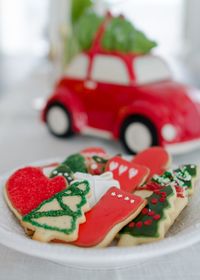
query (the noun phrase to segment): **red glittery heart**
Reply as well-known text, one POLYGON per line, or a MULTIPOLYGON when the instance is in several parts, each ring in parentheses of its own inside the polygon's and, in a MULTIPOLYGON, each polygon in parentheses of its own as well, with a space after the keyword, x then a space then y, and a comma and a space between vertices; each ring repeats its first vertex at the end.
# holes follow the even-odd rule
POLYGON ((66 186, 66 181, 64 177, 58 176, 50 179, 43 174, 41 169, 33 167, 28 167, 17 170, 9 179, 6 184, 6 189, 8 198, 13 206, 18 212, 22 216, 27 214, 31 211, 39 206, 41 202, 48 199, 57 193, 65 189, 67 185, 66 186))

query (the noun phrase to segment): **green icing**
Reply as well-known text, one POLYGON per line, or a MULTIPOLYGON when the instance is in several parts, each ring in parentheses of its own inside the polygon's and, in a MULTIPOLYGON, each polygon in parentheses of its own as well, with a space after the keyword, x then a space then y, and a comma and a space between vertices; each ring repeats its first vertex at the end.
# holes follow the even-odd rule
POLYGON ((60 164, 59 166, 52 171, 49 177, 52 178, 59 175, 60 176, 64 176, 68 183, 70 184, 74 179, 74 175, 72 171, 69 166, 68 166, 65 164, 60 164))
POLYGON ((102 164, 106 164, 108 160, 102 157, 95 155, 96 156, 92 156, 93 160, 98 163, 102 164))
POLYGON ((86 164, 84 156, 83 156, 80 154, 74 154, 70 156, 66 158, 66 159, 63 163, 63 164, 68 166, 72 171, 73 172, 75 173, 76 172, 88 173, 86 164))
POLYGON ((58 193, 49 199, 43 202, 35 209, 28 214, 24 216, 22 220, 27 223, 29 223, 37 227, 42 228, 46 230, 57 231, 66 234, 71 234, 76 228, 76 223, 78 218, 82 216, 82 208, 86 203, 87 202, 86 195, 89 193, 90 189, 89 182, 85 180, 73 183, 70 187, 63 191, 58 193), (69 228, 60 228, 56 226, 49 225, 46 223, 40 223, 40 222, 36 220, 42 217, 50 217, 55 218, 61 216, 69 216, 73 219, 71 219, 71 223, 69 228), (66 197, 75 197, 73 196, 78 196, 82 199, 81 200, 76 206, 77 206, 77 210, 75 211, 71 210, 70 207, 63 202, 63 198, 66 197), (54 199, 56 200, 61 208, 60 210, 56 210, 42 211, 40 213, 40 209, 45 205, 51 203, 54 199), (84 190, 82 187, 84 184, 84 190))
POLYGON ((131 236, 140 237, 153 237, 158 238, 159 236, 159 229, 160 223, 164 222, 166 218, 166 210, 171 208, 171 204, 169 200, 175 194, 174 190, 172 186, 168 185, 159 193, 154 193, 150 196, 147 199, 147 203, 148 201, 146 208, 149 211, 153 211, 156 213, 152 216, 150 216, 146 214, 143 214, 143 210, 133 221, 134 225, 135 226, 131 227, 128 225, 123 228, 120 232, 120 234, 130 234, 131 236), (162 198, 162 192, 166 192, 166 199, 162 202, 158 201, 162 198), (149 225, 145 225, 145 221, 148 221, 146 220, 151 220, 151 224, 149 225), (137 227, 137 222, 142 222, 142 226, 141 227, 137 227), (152 203, 152 199, 157 199, 158 202, 155 204, 152 203), (157 220, 154 219, 155 215, 160 215, 160 218, 157 220))
POLYGON ((152 181, 156 182, 164 186, 171 183, 175 185, 176 186, 185 187, 189 189, 192 189, 193 185, 193 180, 197 175, 197 166, 195 165, 183 165, 181 167, 171 171, 167 171, 162 175, 161 176, 155 175, 154 176, 152 179, 152 181))

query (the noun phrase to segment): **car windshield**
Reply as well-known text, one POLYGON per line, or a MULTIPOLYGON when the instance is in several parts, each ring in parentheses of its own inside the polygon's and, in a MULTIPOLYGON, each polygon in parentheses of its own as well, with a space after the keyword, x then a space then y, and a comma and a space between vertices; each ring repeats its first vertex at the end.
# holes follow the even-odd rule
POLYGON ((135 58, 133 61, 133 65, 135 76, 136 81, 139 85, 140 84, 150 83, 158 81, 167 80, 171 78, 171 73, 168 67, 164 61, 160 58, 152 55, 145 55, 135 58))

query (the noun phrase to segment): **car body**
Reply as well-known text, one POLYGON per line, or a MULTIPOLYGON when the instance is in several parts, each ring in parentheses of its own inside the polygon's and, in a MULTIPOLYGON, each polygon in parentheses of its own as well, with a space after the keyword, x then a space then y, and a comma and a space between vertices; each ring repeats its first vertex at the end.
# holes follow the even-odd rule
POLYGON ((83 52, 76 56, 68 67, 65 73, 56 86, 53 93, 47 101, 43 114, 43 120, 47 122, 48 127, 53 134, 59 136, 67 136, 73 133, 90 133, 109 138, 120 139, 127 150, 131 153, 136 153, 152 145, 160 145, 165 147, 173 153, 181 153, 192 149, 200 145, 200 94, 197 89, 192 88, 177 82, 172 79, 169 69, 165 62, 159 57, 149 54, 143 55, 125 54, 117 52, 108 52, 102 49, 100 44, 96 44, 87 52, 83 52), (67 123, 62 119, 67 117, 67 123), (62 114, 61 110, 66 111, 62 114))

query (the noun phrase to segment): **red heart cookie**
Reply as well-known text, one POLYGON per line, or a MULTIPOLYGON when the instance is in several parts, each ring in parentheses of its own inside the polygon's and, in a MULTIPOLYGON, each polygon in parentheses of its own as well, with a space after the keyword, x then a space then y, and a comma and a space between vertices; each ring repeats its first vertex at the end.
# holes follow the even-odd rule
POLYGON ((22 216, 27 214, 40 205, 43 201, 48 199, 57 193, 65 189, 66 187, 66 181, 64 177, 58 176, 54 178, 50 179, 44 175, 40 168, 31 167, 27 167, 18 170, 9 178, 6 184, 6 195, 11 205, 11 207, 15 209, 22 216))
POLYGON ((149 174, 149 170, 147 167, 140 165, 135 164, 123 159, 120 157, 116 156, 109 160, 106 165, 105 170, 106 171, 111 171, 113 174, 114 179, 119 181, 121 189, 128 192, 133 192, 136 187, 144 183, 149 174))
POLYGON ((156 174, 160 175, 166 171, 169 167, 171 160, 170 156, 166 150, 164 148, 160 147, 152 147, 148 149, 147 149, 142 152, 138 154, 133 158, 131 162, 135 164, 140 164, 149 168, 150 169, 150 173, 148 177, 149 180, 152 176, 156 174))

